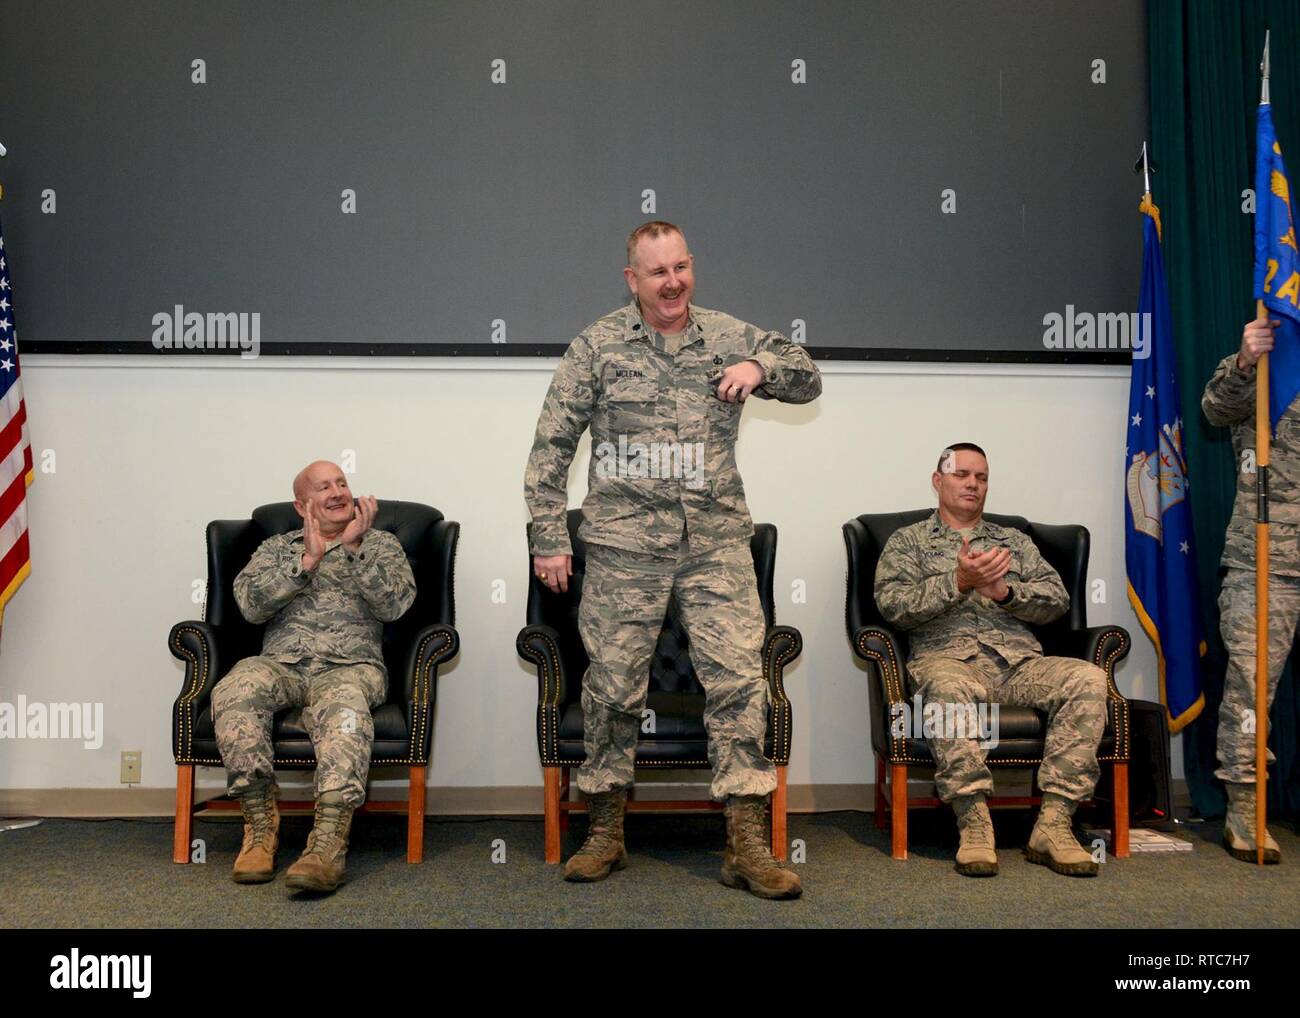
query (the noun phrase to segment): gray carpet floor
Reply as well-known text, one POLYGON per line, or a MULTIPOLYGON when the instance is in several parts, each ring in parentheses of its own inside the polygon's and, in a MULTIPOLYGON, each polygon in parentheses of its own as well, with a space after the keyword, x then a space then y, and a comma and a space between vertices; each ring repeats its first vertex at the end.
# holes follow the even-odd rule
MULTIPOLYGON (((541 818, 429 818, 423 864, 405 863, 405 818, 372 814, 357 818, 348 863, 348 881, 333 897, 294 895, 283 884, 283 871, 300 852, 311 821, 306 817, 285 818, 277 881, 241 887, 228 878, 241 839, 238 818, 195 821, 195 837, 205 841, 207 863, 181 866, 170 863, 171 823, 167 820, 48 820, 36 828, 0 833, 0 925, 7 928, 198 927, 985 927, 1188 928, 1295 927, 1300 920, 1300 841, 1293 820, 1272 825, 1283 852, 1283 865, 1258 868, 1231 859, 1218 844, 1222 822, 1184 826, 1179 833, 1195 845, 1190 853, 1140 854, 1106 863, 1097 879, 1065 878, 1026 861, 1021 852, 1033 817, 1027 810, 995 813, 1001 874, 993 879, 962 878, 951 868, 956 836, 952 817, 936 811, 913 815, 910 860, 891 860, 886 833, 873 827, 871 815, 847 812, 790 817, 790 836, 804 841, 807 860, 798 866, 806 892, 798 902, 766 902, 724 887, 717 879, 723 841, 722 819, 716 815, 631 815, 627 821, 629 868, 596 885, 570 885, 543 861, 541 818), (497 839, 504 848, 505 862, 492 862, 497 839)), ((566 855, 579 844, 586 820, 578 817, 564 843, 566 855)))

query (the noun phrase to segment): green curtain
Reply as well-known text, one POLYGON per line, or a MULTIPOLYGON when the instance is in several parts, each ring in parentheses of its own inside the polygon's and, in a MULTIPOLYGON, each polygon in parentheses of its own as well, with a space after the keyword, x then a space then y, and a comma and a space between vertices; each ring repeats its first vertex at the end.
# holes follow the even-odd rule
MULTIPOLYGON (((1271 30, 1270 98, 1279 142, 1293 183, 1300 168, 1300 2, 1286 0, 1148 0, 1148 40, 1154 198, 1162 213, 1164 255, 1178 352, 1178 363, 1206 637, 1210 648, 1205 671, 1206 710, 1183 733, 1185 770, 1194 806, 1203 817, 1221 815, 1226 800, 1214 777, 1216 734, 1226 661, 1220 637, 1217 600, 1221 579, 1218 565, 1233 498, 1236 466, 1226 429, 1212 429, 1199 410, 1200 395, 1217 362, 1239 345, 1243 324, 1254 317, 1252 216, 1243 212, 1243 190, 1253 187, 1255 118, 1259 97, 1259 64, 1266 28, 1271 30)), ((1270 811, 1284 814, 1300 813, 1300 758, 1297 754, 1300 703, 1289 667, 1274 702, 1270 746, 1279 758, 1270 786, 1270 811)))

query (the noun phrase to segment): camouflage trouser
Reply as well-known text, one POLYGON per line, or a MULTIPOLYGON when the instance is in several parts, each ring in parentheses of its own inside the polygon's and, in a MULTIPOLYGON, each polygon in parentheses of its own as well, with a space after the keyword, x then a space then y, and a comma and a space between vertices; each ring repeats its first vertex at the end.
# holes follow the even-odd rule
POLYGON ((228 773, 229 793, 235 799, 267 788, 273 796, 279 792, 274 777, 271 733, 274 713, 290 707, 302 707, 301 718, 318 760, 315 776, 315 797, 330 791, 342 791, 346 805, 358 808, 364 801, 373 737, 372 708, 384 702, 386 687, 385 671, 373 664, 336 665, 312 660, 289 665, 261 655, 240 660, 213 690, 212 701, 216 740, 228 773))
MULTIPOLYGON (((920 693, 925 703, 962 704, 993 703, 1034 708, 1048 713, 1048 729, 1037 783, 1041 789, 1079 802, 1091 795, 1100 773, 1096 752, 1105 729, 1107 689, 1105 671, 1092 663, 1075 658, 1041 657, 1027 659, 1008 672, 1005 662, 988 654, 966 661, 930 656, 908 664, 914 691, 920 693)), ((977 737, 926 739, 936 762, 935 783, 938 797, 946 802, 958 796, 993 792, 992 778, 977 737)))
POLYGON ((692 556, 684 540, 675 559, 631 553, 606 546, 589 545, 578 626, 590 660, 582 691, 586 759, 577 776, 578 788, 588 795, 631 787, 633 783, 635 750, 648 691, 650 662, 672 597, 690 644, 690 658, 706 695, 705 721, 714 800, 733 795, 766 795, 776 787, 775 766, 763 754, 769 694, 762 674, 761 656, 765 627, 749 545, 737 543, 703 555, 692 556))
MULTIPOLYGON (((1256 641, 1254 571, 1229 567, 1220 593, 1221 633, 1229 657, 1219 718, 1217 753, 1220 766, 1214 774, 1222 780, 1237 783, 1249 783, 1255 781, 1255 692, 1256 641)), ((1300 578, 1269 575, 1269 650, 1267 703, 1271 710, 1279 678, 1292 648, 1300 615, 1300 578)), ((1274 754, 1268 750, 1267 762, 1274 763, 1274 754)))

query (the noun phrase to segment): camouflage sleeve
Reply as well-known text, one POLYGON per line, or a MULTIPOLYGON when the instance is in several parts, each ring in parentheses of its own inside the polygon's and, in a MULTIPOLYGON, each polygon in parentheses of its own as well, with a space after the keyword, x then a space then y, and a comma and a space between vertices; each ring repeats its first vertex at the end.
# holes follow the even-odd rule
POLYGON ((916 543, 903 531, 896 531, 887 542, 877 566, 875 584, 875 599, 882 616, 893 625, 903 629, 912 629, 942 614, 957 605, 962 596, 957 587, 955 567, 938 575, 923 578, 916 543))
POLYGON ((820 372, 805 349, 778 332, 767 332, 760 336, 749 359, 759 364, 764 373, 764 382, 752 393, 756 397, 797 404, 809 403, 817 398, 823 392, 820 372))
POLYGON ((1032 624, 1047 624, 1059 618, 1069 609, 1069 596, 1056 570, 1044 559, 1031 539, 1026 536, 1016 544, 1020 560, 1019 576, 1006 581, 1012 592, 1011 600, 999 606, 1019 620, 1032 624))
POLYGON ((594 353, 589 339, 584 332, 571 343, 555 372, 541 411, 525 474, 525 497, 532 522, 530 548, 532 554, 545 556, 572 554, 566 518, 568 502, 568 473, 579 439, 589 423, 595 399, 594 353))
POLYGON ((233 586, 235 600, 247 621, 254 624, 260 624, 268 621, 310 583, 312 575, 301 568, 301 555, 285 535, 276 535, 262 542, 252 558, 235 579, 233 586))
POLYGON ((1254 411, 1254 398, 1256 382, 1256 375, 1253 366, 1248 372, 1241 371, 1236 364, 1237 355, 1235 351, 1221 361, 1206 386, 1201 403, 1206 418, 1214 427, 1231 425, 1249 417, 1254 411))
POLYGON ((358 589, 376 619, 387 622, 400 618, 415 600, 416 588, 410 565, 404 550, 395 536, 388 532, 371 530, 364 536, 359 553, 347 555, 352 574, 358 589))

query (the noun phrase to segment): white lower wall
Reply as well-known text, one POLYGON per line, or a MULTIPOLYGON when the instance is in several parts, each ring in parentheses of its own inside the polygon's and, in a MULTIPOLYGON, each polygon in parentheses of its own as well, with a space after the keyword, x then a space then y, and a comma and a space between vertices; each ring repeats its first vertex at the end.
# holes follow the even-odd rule
MULTIPOLYGON (((523 622, 527 574, 522 476, 538 412, 555 361, 521 359, 263 359, 255 361, 28 356, 22 369, 38 475, 28 495, 34 572, 6 612, 0 655, 0 701, 99 701, 105 704, 105 734, 98 750, 60 741, 0 740, 0 789, 118 788, 121 750, 143 750, 143 787, 171 786, 170 711, 184 672, 164 646, 172 623, 199 615, 191 590, 205 576, 204 525, 213 518, 242 518, 257 504, 289 498, 291 477, 309 460, 355 454, 354 491, 430 503, 463 525, 456 575, 461 656, 440 681, 431 786, 541 786, 534 734, 535 678, 514 653, 514 636, 523 622), (492 603, 496 580, 505 580, 506 604, 492 603)), ((753 517, 778 525, 777 618, 802 630, 806 651, 785 677, 795 712, 791 784, 857 784, 872 781, 865 674, 855 666, 844 631, 845 559, 839 526, 854 514, 933 505, 929 476, 939 450, 953 441, 976 441, 988 450, 992 470, 988 509, 1048 522, 1081 521, 1093 534, 1091 576, 1106 581, 1107 602, 1089 606, 1090 623, 1120 623, 1134 635, 1134 650, 1118 674, 1122 692, 1157 699, 1154 653, 1126 603, 1121 474, 1128 381, 1126 368, 825 363, 825 395, 809 407, 750 401, 742 424, 739 460, 753 517), (794 580, 806 581, 807 603, 791 603, 794 580)), ((572 505, 585 492, 585 445, 573 474, 572 505)), ((1174 740, 1175 777, 1182 776, 1181 741, 1174 740)))

